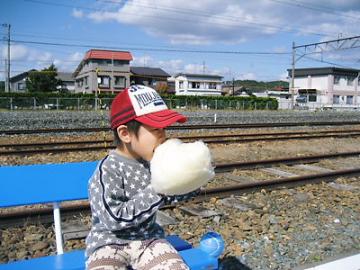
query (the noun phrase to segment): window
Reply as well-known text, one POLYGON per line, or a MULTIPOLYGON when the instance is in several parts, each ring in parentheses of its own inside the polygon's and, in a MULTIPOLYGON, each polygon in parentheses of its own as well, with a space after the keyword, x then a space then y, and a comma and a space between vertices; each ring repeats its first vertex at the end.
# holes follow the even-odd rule
POLYGON ((102 88, 110 88, 110 77, 108 76, 98 76, 98 86, 102 88))
POLYGON ((308 101, 311 102, 316 102, 317 101, 317 97, 316 94, 309 94, 308 97, 308 101))
POLYGON ((87 86, 88 86, 88 76, 84 77, 84 85, 87 86))
POLYGON ((123 88, 125 87, 125 83, 126 79, 124 76, 115 76, 115 83, 114 87, 119 88, 123 88))
POLYGON ((113 62, 115 67, 116 66, 122 66, 130 63, 126 62, 128 61, 120 60, 114 60, 113 62))
POLYGON ((355 77, 349 76, 347 78, 347 84, 348 86, 352 86, 355 79, 355 77))
POLYGON ((342 76, 336 75, 334 77, 334 84, 337 85, 339 84, 341 77, 342 76))
POLYGON ((349 105, 353 105, 353 96, 347 96, 346 99, 346 104, 349 105))
POLYGON ((76 82, 78 87, 82 87, 83 85, 83 79, 78 79, 76 82))
POLYGON ((333 98, 333 104, 340 104, 340 96, 338 95, 334 95, 333 98))
POLYGON ((98 64, 99 65, 108 65, 112 63, 111 60, 103 59, 96 59, 91 62, 93 62, 98 64))
POLYGON ((199 89, 200 87, 200 82, 191 82, 191 88, 194 89, 199 89))
POLYGON ((26 88, 26 83, 24 82, 19 82, 17 85, 17 90, 22 91, 24 91, 26 88))
POLYGON ((179 89, 184 89, 184 82, 183 81, 179 81, 179 89))
POLYGON ((209 89, 217 89, 217 84, 215 83, 209 83, 209 89))

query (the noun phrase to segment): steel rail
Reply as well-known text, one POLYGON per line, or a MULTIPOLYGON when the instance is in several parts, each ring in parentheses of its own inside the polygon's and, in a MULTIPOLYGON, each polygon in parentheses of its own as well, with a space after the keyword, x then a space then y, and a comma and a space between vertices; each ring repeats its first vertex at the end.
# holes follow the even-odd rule
MULTIPOLYGON (((78 147, 68 147, 58 148, 50 147, 52 148, 34 149, 26 149, 10 150, 0 151, 0 156, 9 155, 25 155, 30 154, 53 153, 59 153, 76 151, 77 152, 92 151, 105 150, 114 148, 115 147, 111 144, 112 140, 108 141, 103 141, 85 142, 79 141, 79 144, 104 144, 100 146, 78 147)), ((332 134, 319 134, 315 135, 295 136, 262 137, 252 138, 229 139, 203 140, 206 144, 219 144, 240 143, 244 143, 258 141, 265 141, 288 140, 296 140, 313 139, 333 137, 339 138, 344 137, 349 137, 360 136, 360 132, 358 133, 332 134)), ((18 145, 12 148, 22 148, 18 145)), ((186 138, 190 140, 194 138, 188 137, 186 138)), ((76 142, 73 143, 76 145, 76 142)))
MULTIPOLYGON (((283 132, 274 132, 252 133, 232 134, 204 135, 182 136, 172 136, 168 138, 174 137, 183 140, 203 139, 226 138, 241 137, 239 138, 248 137, 271 136, 302 135, 315 136, 321 134, 347 134, 343 136, 347 136, 352 134, 356 135, 360 134, 360 129, 349 129, 345 130, 313 130, 305 131, 283 132)), ((73 141, 47 142, 27 143, 15 144, 0 144, 0 147, 5 148, 9 148, 14 147, 16 148, 29 147, 58 146, 65 145, 74 145, 78 144, 82 145, 87 144, 96 144, 105 143, 110 144, 114 141, 111 139, 104 140, 89 140, 85 141, 81 140, 73 141)))
POLYGON ((205 196, 210 195, 215 196, 234 195, 236 191, 241 193, 248 192, 255 189, 270 189, 284 185, 288 187, 294 185, 313 183, 323 181, 331 181, 335 178, 345 176, 347 177, 360 175, 360 168, 353 168, 349 169, 346 169, 320 173, 315 174, 286 177, 278 179, 259 181, 250 182, 242 184, 235 185, 231 185, 224 187, 207 189, 201 192, 200 195, 205 196))
POLYGON ((215 164, 215 172, 223 172, 230 171, 234 169, 249 169, 262 168, 271 165, 281 164, 290 165, 302 163, 307 163, 316 162, 322 159, 330 159, 343 157, 356 156, 360 156, 360 151, 353 151, 349 152, 332 153, 319 155, 313 155, 298 157, 288 157, 284 158, 270 159, 250 161, 230 163, 220 164, 215 164))
MULTIPOLYGON (((171 126, 166 129, 170 130, 177 130, 210 129, 221 129, 244 128, 256 128, 279 127, 304 126, 333 126, 356 125, 360 125, 360 121, 340 121, 324 122, 319 121, 315 122, 294 122, 272 123, 253 123, 231 124, 223 124, 201 125, 203 124, 195 125, 177 125, 171 126)), ((8 135, 27 134, 55 133, 59 133, 60 132, 64 133, 81 132, 95 132, 110 131, 110 127, 103 127, 101 128, 72 128, 64 129, 66 128, 41 129, 37 129, 27 130, 23 129, 11 130, 0 130, 0 134, 8 135)))
MULTIPOLYGON (((200 193, 197 197, 188 202, 197 202, 207 200, 212 197, 225 197, 231 195, 237 195, 254 191, 254 190, 267 189, 271 190, 281 187, 291 187, 324 181, 331 181, 336 178, 345 176, 347 177, 360 175, 360 168, 354 168, 350 169, 340 170, 314 174, 290 177, 260 181, 254 181, 236 185, 231 185, 218 188, 211 188, 203 190, 200 193)), ((18 224, 25 220, 28 222, 30 217, 49 216, 52 214, 52 208, 48 208, 32 209, 30 208, 22 210, 13 210, 15 211, 0 214, 0 228, 4 228, 14 224, 18 224)), ((62 213, 65 215, 72 215, 76 212, 85 211, 89 211, 89 204, 86 200, 74 205, 62 207, 62 213)), ((48 217, 43 219, 52 222, 52 219, 48 217)), ((172 208, 176 206, 166 206, 162 208, 172 208)))

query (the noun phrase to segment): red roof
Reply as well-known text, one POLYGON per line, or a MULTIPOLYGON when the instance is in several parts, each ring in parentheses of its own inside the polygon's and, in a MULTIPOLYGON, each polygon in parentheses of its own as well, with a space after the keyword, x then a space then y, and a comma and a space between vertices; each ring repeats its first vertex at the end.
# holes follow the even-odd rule
POLYGON ((93 49, 88 51, 87 51, 85 55, 84 60, 91 59, 107 59, 112 60, 110 59, 119 60, 126 60, 130 61, 133 60, 131 53, 126 51, 119 51, 101 50, 97 50, 93 49))

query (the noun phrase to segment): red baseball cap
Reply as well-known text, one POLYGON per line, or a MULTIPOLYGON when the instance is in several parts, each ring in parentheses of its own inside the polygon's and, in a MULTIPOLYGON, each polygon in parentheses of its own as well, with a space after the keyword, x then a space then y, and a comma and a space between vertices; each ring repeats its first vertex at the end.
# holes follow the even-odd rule
POLYGON ((111 129, 115 129, 119 126, 125 124, 131 120, 135 120, 144 124, 157 128, 164 128, 173 124, 176 122, 183 123, 188 119, 185 116, 172 110, 169 110, 165 103, 157 91, 149 87, 141 85, 132 85, 117 95, 112 102, 111 107, 110 115, 111 129))

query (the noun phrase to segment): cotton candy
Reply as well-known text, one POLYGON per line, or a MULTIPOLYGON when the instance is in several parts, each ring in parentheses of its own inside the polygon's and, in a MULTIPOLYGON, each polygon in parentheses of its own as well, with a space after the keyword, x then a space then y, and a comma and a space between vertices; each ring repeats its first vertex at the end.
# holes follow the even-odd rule
POLYGON ((202 141, 198 141, 191 143, 184 143, 177 139, 169 139, 164 143, 157 147, 150 163, 151 174, 152 176, 151 183, 154 189, 158 193, 168 195, 181 195, 193 191, 206 184, 211 179, 214 177, 214 169, 211 164, 211 155, 209 149, 202 141))

